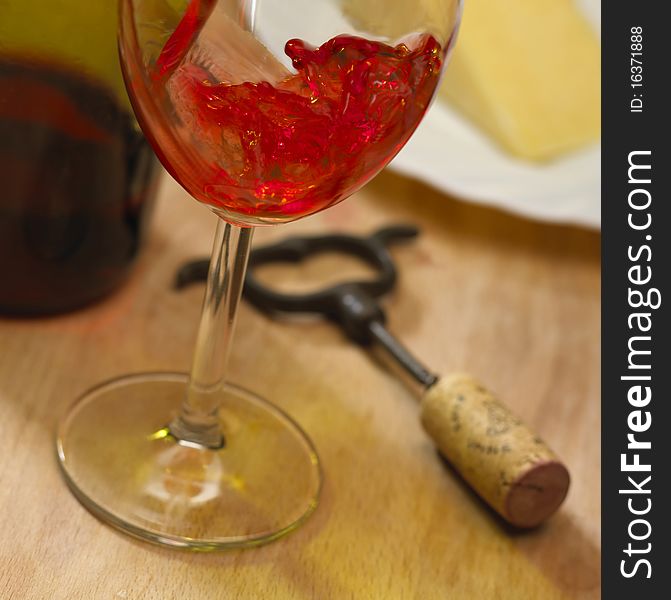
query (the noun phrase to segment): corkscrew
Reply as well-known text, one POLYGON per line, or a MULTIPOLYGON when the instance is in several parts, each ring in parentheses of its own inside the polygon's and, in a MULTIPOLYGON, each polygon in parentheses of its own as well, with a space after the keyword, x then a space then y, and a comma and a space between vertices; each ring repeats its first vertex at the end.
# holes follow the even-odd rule
MULTIPOLYGON (((552 515, 562 503, 568 490, 570 477, 567 469, 548 446, 472 376, 466 374, 436 375, 411 354, 386 326, 386 314, 376 299, 392 290, 397 280, 397 271, 387 247, 394 243, 415 238, 420 232, 415 228, 404 224, 382 228, 368 237, 335 234, 311 237, 294 237, 252 250, 243 294, 245 298, 262 311, 269 313, 311 313, 323 315, 339 325, 351 340, 364 347, 379 346, 423 388, 420 408, 422 425, 443 455, 484 500, 506 520, 517 527, 535 527, 552 515), (342 283, 308 294, 289 294, 270 289, 259 282, 254 273, 256 267, 273 262, 298 262, 316 254, 335 251, 350 254, 369 264, 376 271, 377 277, 342 283)), ((208 260, 189 262, 178 271, 176 288, 207 278, 208 260)))

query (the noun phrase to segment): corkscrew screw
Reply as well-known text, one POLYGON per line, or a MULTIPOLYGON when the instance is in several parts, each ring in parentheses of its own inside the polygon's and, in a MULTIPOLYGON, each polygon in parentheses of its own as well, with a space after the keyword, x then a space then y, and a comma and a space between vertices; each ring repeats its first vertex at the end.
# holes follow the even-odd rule
MULTIPOLYGON (((488 504, 510 523, 519 527, 534 527, 553 515, 568 493, 569 472, 549 447, 473 377, 465 374, 436 375, 411 354, 386 326, 386 314, 376 299, 393 290, 397 280, 397 272, 387 246, 415 238, 419 232, 414 226, 396 225, 381 229, 367 237, 336 234, 308 237, 294 237, 252 250, 243 294, 245 298, 262 311, 269 313, 311 313, 324 315, 340 326, 349 338, 361 346, 378 345, 422 387, 421 422, 443 455, 488 504), (259 282, 254 273, 256 267, 272 262, 299 262, 316 254, 335 251, 352 255, 369 264, 377 272, 375 277, 337 284, 308 294, 289 294, 270 289, 259 282)), ((189 262, 178 271, 176 287, 181 288, 192 282, 206 279, 208 260, 189 262)))

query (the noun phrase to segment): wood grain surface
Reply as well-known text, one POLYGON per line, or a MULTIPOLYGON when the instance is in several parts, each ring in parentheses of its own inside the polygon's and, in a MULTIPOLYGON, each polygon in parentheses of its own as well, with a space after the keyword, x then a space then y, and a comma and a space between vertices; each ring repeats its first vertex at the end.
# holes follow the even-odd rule
MULTIPOLYGON (((215 218, 165 178, 147 249, 128 283, 114 296, 88 309, 52 319, 0 319, 0 593, 2 600, 313 599, 317 600, 550 599, 599 598, 600 528, 599 235, 575 228, 540 224, 455 201, 416 182, 386 172, 352 199, 322 214, 288 226, 257 230, 256 243, 299 233, 339 230, 364 233, 391 222, 412 222, 423 229, 419 240, 393 249, 401 274, 398 287, 385 301, 390 328, 436 372, 469 371, 480 378, 545 439, 567 463, 573 480, 565 505, 545 526, 523 534, 506 527, 441 460, 419 422, 417 395, 372 356, 348 342, 333 325, 319 320, 272 321, 243 304, 231 364, 234 381, 272 399, 292 414, 310 434, 322 456, 326 477, 321 504, 313 517, 296 533, 263 548, 209 555, 172 551, 135 541, 102 524, 80 506, 62 482, 55 462, 54 433, 57 421, 76 396, 95 383, 130 371, 188 370, 203 288, 198 285, 178 293, 170 289, 175 270, 184 260, 208 253, 215 218)), ((352 261, 330 256, 295 267, 268 268, 263 276, 286 287, 306 287, 309 280, 356 272, 352 261)))

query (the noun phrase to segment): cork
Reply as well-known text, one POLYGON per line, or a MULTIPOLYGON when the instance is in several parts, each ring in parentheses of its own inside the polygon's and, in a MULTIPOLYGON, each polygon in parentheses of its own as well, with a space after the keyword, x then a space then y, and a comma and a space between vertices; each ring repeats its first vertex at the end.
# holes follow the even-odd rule
POLYGON ((506 520, 517 527, 528 528, 537 526, 549 517, 559 508, 567 494, 570 478, 568 471, 553 451, 474 378, 466 374, 454 374, 442 378, 424 393, 421 408, 421 420, 425 429, 445 457, 484 500, 506 520))

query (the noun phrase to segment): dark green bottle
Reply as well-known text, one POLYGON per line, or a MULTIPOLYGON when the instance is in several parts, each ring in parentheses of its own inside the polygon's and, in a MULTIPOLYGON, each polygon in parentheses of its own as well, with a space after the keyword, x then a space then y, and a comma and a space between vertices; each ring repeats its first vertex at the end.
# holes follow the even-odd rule
POLYGON ((120 73, 116 43, 117 4, 115 0, 5 0, 0 3, 0 314, 48 314, 74 309, 105 296, 125 280, 140 250, 157 182, 158 163, 134 120, 120 73))

